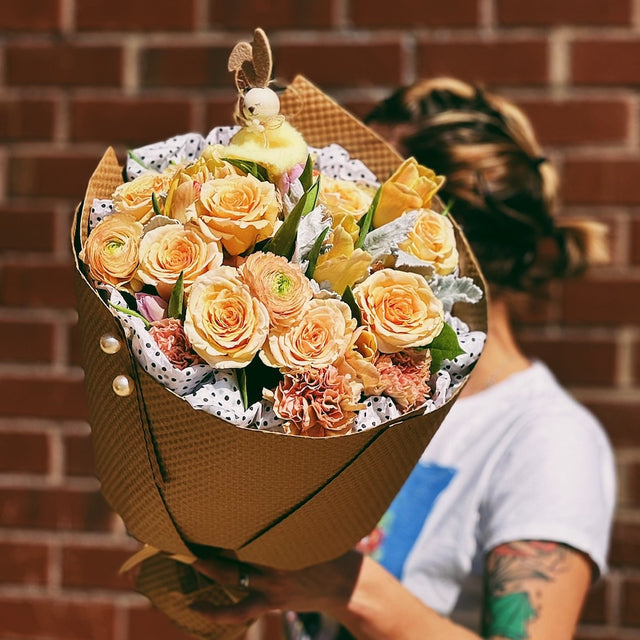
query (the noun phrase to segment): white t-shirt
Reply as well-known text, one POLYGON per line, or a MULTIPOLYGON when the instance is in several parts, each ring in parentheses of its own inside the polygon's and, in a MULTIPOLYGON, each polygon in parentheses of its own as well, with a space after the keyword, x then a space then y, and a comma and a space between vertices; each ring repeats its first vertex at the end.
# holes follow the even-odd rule
POLYGON ((501 543, 520 540, 545 540, 565 543, 587 554, 601 571, 605 571, 611 521, 615 498, 615 472, 611 447, 598 421, 560 387, 548 369, 539 362, 482 392, 458 400, 370 540, 382 540, 372 555, 431 608, 477 631, 480 624, 482 572, 486 553, 501 543))

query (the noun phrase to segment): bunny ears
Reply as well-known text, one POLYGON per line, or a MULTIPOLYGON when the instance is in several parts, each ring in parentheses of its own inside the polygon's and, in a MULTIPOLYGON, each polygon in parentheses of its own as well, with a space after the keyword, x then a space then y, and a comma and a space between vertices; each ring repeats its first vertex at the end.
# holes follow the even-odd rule
POLYGON ((252 43, 244 42, 237 43, 231 52, 228 62, 228 70, 234 73, 237 90, 242 93, 246 88, 267 87, 271 78, 272 68, 272 57, 269 42, 265 33, 261 28, 255 28, 252 43))

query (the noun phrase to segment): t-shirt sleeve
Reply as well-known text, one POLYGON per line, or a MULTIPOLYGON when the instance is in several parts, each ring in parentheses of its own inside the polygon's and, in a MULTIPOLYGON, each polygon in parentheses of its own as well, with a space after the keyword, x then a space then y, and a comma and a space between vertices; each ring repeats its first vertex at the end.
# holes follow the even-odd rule
POLYGON ((481 506, 480 519, 486 553, 499 544, 517 540, 544 540, 564 543, 587 554, 601 573, 605 573, 611 523, 615 500, 615 472, 612 450, 602 428, 592 415, 577 403, 567 401, 542 407, 519 428, 494 469, 486 499, 481 506))

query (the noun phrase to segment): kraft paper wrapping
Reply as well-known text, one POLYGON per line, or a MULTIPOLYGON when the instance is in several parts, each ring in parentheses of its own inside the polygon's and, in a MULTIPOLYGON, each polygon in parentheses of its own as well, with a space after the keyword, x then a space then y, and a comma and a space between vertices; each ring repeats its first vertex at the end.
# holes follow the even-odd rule
MULTIPOLYGON (((89 209, 94 198, 108 198, 123 178, 114 153, 108 150, 91 178, 83 206, 78 208, 73 233, 75 247, 77 294, 86 388, 98 476, 108 503, 121 515, 129 532, 137 539, 170 554, 197 555, 207 546, 232 550, 239 560, 295 570, 345 553, 374 528, 448 412, 454 399, 429 415, 414 412, 362 433, 330 438, 306 438, 237 427, 193 408, 144 372, 128 350, 122 329, 84 274, 76 255, 87 237, 89 209), (119 374, 128 374, 135 382, 135 394, 121 398, 112 392, 112 380, 119 374), (119 336, 124 347, 116 354, 104 354, 99 346, 100 337, 107 333, 119 336)), ((355 158, 362 160, 382 181, 389 176, 402 160, 392 148, 303 77, 298 76, 282 97, 282 111, 313 147, 337 142, 355 158)), ((221 604, 242 597, 243 593, 211 584, 189 567, 162 555, 144 560, 136 586, 181 627, 203 638, 224 640, 238 637, 243 628, 220 628, 186 607, 197 597, 221 604)), ((477 263, 460 231, 456 230, 462 272, 486 291, 477 263)), ((487 330, 485 299, 476 305, 458 305, 454 311, 474 330, 487 330)))

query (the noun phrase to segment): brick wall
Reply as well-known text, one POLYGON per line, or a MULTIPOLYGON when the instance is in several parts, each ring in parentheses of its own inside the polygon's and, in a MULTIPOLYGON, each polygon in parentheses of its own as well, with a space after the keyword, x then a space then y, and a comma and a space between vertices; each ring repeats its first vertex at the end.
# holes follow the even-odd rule
POLYGON ((545 359, 565 384, 601 418, 616 449, 619 472, 619 500, 611 556, 612 573, 594 589, 584 613, 580 639, 618 640, 640 636, 640 336, 640 0, 394 0, 154 0, 1 0, 0 5, 0 425, 0 640, 129 640, 184 637, 129 590, 129 580, 115 575, 118 565, 135 547, 100 495, 92 466, 76 331, 68 234, 71 212, 106 144, 113 144, 122 159, 126 148, 190 130, 205 132, 213 125, 229 123, 234 94, 225 59, 236 40, 248 38, 254 26, 264 26, 272 40, 278 77, 286 80, 301 71, 360 115, 392 87, 422 75, 448 73, 483 82, 515 99, 528 110, 550 156, 562 172, 564 215, 590 214, 610 224, 614 263, 582 281, 556 287, 542 307, 522 310, 520 335, 528 351, 545 359))

